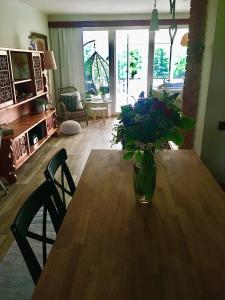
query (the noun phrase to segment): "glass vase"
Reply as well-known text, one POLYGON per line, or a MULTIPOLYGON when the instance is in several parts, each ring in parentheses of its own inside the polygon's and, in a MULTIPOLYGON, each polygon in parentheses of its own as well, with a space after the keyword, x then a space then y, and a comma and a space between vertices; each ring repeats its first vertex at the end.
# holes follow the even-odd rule
POLYGON ((154 193, 156 181, 156 167, 154 155, 154 151, 151 149, 145 149, 143 153, 143 155, 142 162, 135 162, 134 165, 134 171, 133 180, 135 196, 137 201, 141 203, 151 203, 154 193))

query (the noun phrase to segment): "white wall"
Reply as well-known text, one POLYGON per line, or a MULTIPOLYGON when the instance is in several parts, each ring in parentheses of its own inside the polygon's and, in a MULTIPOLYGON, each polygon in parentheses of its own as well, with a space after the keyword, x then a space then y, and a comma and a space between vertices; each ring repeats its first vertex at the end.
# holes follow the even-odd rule
POLYGON ((47 15, 38 11, 27 5, 17 0, 0 0, 0 47, 28 49, 28 36, 32 31, 48 35, 47 15))
POLYGON ((224 11, 225 11, 225 0, 209 0, 209 15, 211 15, 213 9, 217 13, 214 17, 216 20, 214 27, 209 17, 210 26, 208 26, 207 36, 211 36, 214 31, 213 43, 208 44, 208 54, 209 61, 207 61, 207 52, 203 66, 203 72, 206 71, 203 77, 207 76, 201 87, 201 99, 197 124, 201 123, 202 130, 196 135, 195 148, 201 155, 203 161, 219 182, 225 182, 225 131, 218 131, 218 121, 225 121, 225 68, 224 47, 225 25, 224 11), (218 1, 218 9, 215 8, 218 1))
POLYGON ((206 31, 205 40, 205 49, 204 53, 202 70, 201 79, 201 86, 199 99, 199 103, 197 119, 196 126, 194 146, 195 151, 200 155, 201 155, 203 135, 204 129, 205 118, 207 99, 209 84, 211 68, 212 59, 213 53, 213 49, 215 30, 216 23, 217 9, 218 0, 212 0, 208 2, 206 31))

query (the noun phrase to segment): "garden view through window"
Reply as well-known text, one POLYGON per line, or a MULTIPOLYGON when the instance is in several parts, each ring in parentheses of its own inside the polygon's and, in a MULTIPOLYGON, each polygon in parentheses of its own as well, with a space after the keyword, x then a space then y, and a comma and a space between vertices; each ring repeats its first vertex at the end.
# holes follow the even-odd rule
POLYGON ((182 46, 180 43, 182 37, 189 29, 185 28, 178 29, 175 38, 172 51, 171 68, 171 73, 169 77, 169 68, 170 46, 170 40, 169 33, 167 28, 165 28, 155 32, 155 46, 154 53, 153 76, 153 88, 157 88, 166 81, 170 80, 171 83, 174 83, 174 87, 178 89, 182 89, 185 75, 186 60, 187 48, 182 46))
POLYGON ((138 99, 139 95, 143 90, 146 96, 149 91, 147 90, 148 80, 153 89, 157 89, 164 84, 169 84, 169 89, 182 90, 185 74, 187 48, 180 44, 182 36, 188 31, 188 28, 178 28, 175 38, 172 51, 171 67, 171 71, 169 75, 170 45, 170 38, 168 28, 162 28, 154 34, 149 32, 148 28, 144 29, 132 29, 84 30, 83 35, 84 67, 85 71, 85 82, 86 94, 88 98, 98 96, 103 92, 106 94, 106 98, 110 98, 110 91, 113 91, 115 105, 114 112, 120 112, 120 106, 127 104, 132 104, 138 99), (149 49, 149 33, 154 37, 154 54, 149 49), (113 53, 109 54, 109 31, 113 37, 111 41, 112 45, 113 53), (149 61, 153 66, 153 74, 148 74, 148 69, 149 61), (114 59, 114 63, 110 65, 109 55, 113 55, 114 59), (109 86, 111 82, 114 86, 109 86))
POLYGON ((83 31, 83 48, 84 58, 85 86, 87 98, 91 95, 98 95, 103 90, 105 94, 109 94, 109 55, 108 34, 108 30, 100 31, 83 31))

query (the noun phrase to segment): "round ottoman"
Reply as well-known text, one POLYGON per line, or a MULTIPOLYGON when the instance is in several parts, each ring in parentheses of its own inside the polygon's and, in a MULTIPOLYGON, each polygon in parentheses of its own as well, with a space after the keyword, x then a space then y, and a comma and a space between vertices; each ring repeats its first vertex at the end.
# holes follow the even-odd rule
POLYGON ((67 120, 60 124, 60 128, 59 132, 63 134, 70 135, 74 135, 79 133, 81 129, 81 127, 79 123, 73 120, 67 120))

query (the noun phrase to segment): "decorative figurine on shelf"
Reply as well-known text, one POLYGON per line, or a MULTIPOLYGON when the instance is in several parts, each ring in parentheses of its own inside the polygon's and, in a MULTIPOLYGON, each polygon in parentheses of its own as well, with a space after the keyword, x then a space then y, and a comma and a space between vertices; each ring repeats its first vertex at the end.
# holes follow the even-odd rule
POLYGON ((46 104, 47 100, 44 98, 37 98, 35 102, 36 106, 36 112, 39 113, 44 113, 46 109, 46 104))

